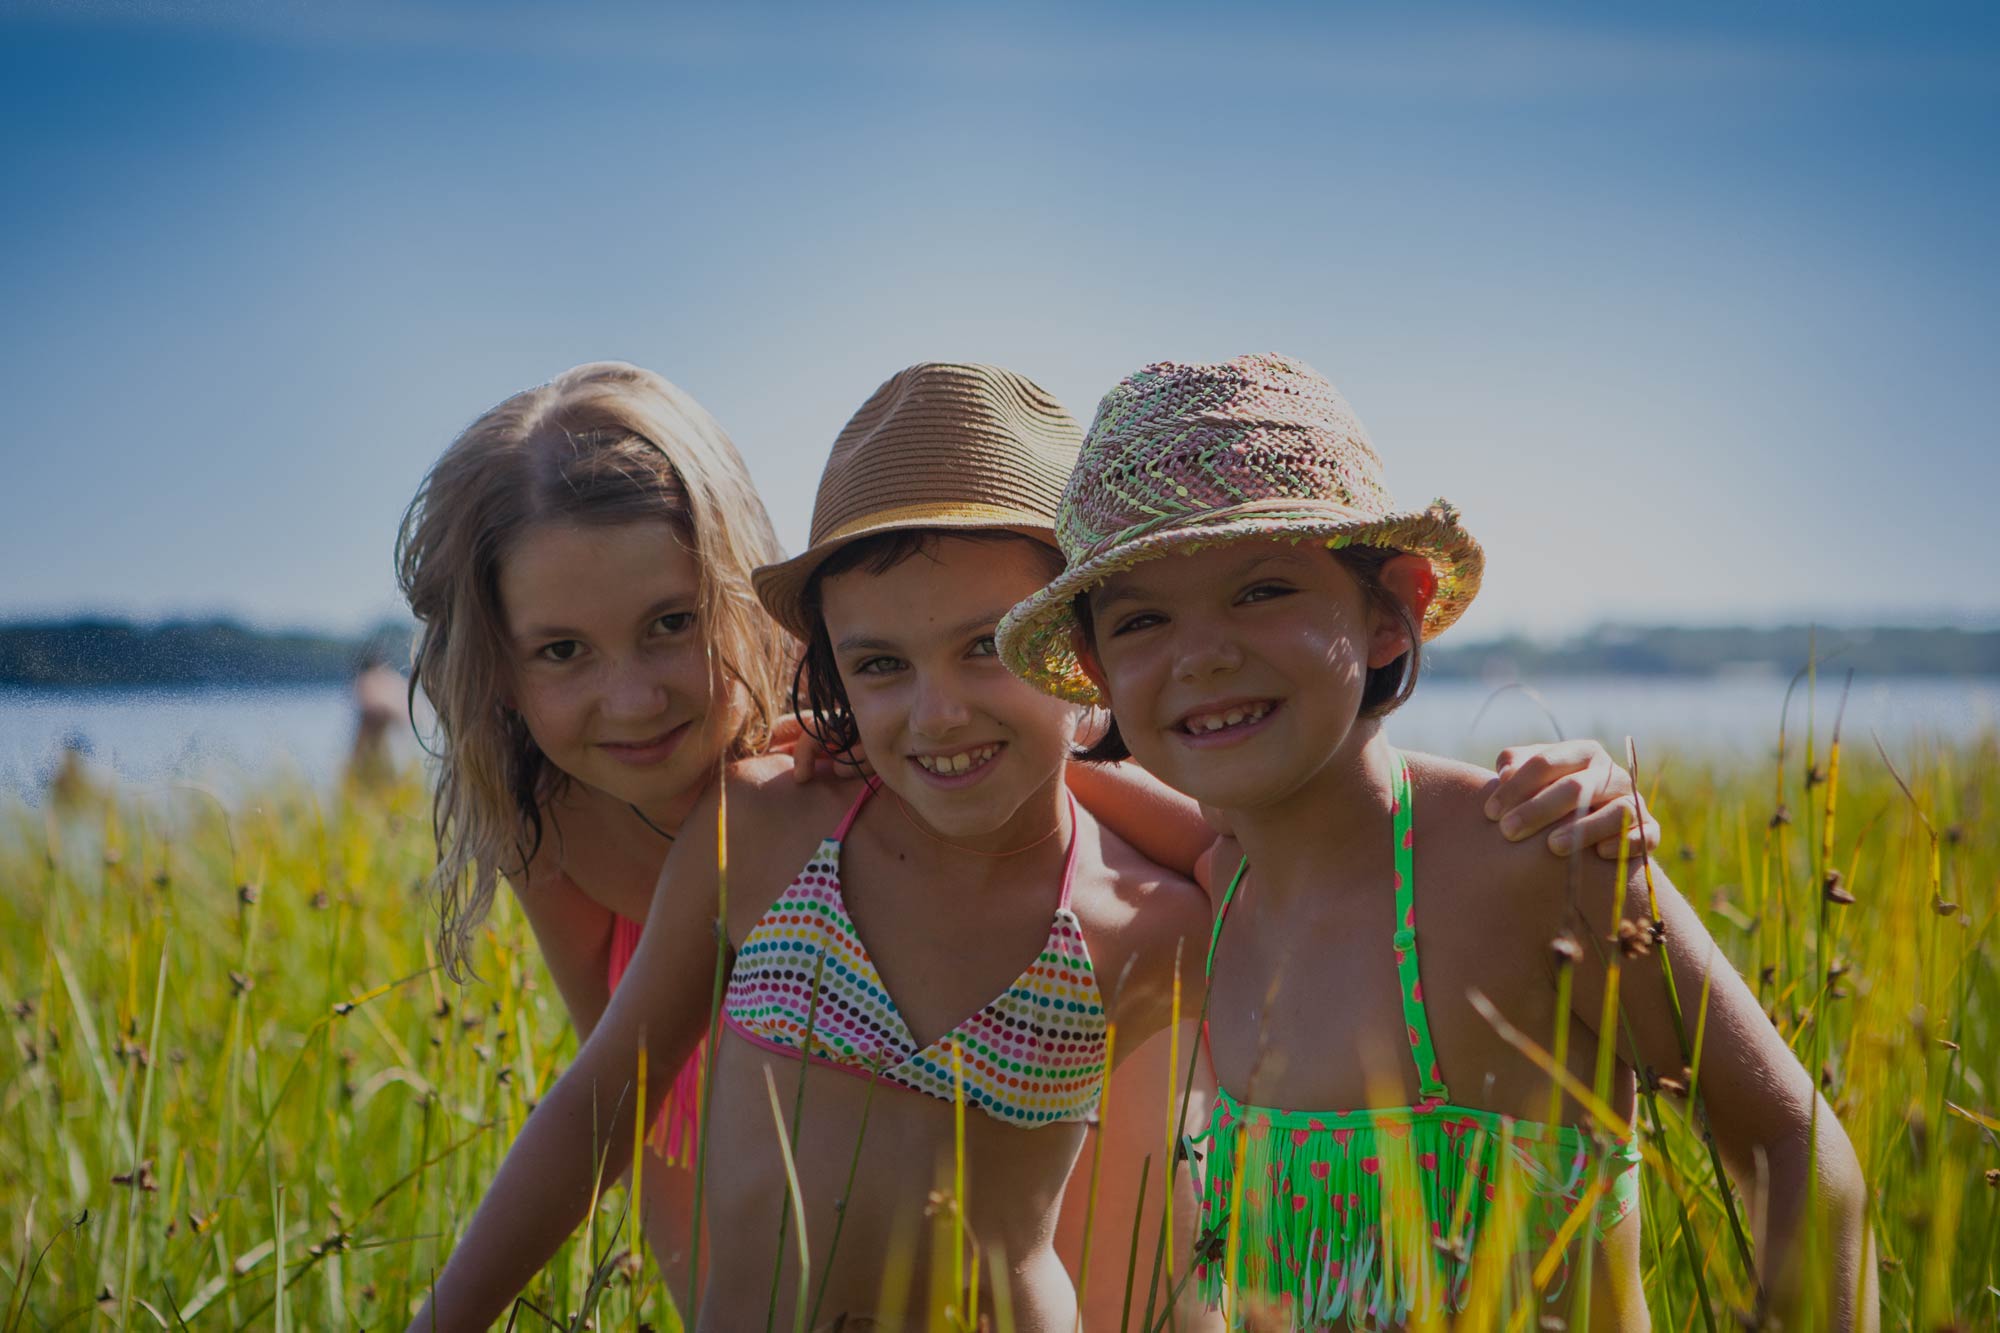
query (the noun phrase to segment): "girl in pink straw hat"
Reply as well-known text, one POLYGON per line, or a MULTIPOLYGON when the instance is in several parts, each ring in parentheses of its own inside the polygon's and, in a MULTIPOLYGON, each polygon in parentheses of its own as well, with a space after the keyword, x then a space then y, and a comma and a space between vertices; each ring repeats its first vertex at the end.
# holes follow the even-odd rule
MULTIPOLYGON (((740 759, 727 782, 727 897, 717 835, 725 801, 715 764, 757 747, 772 652, 730 652, 760 510, 719 538, 721 509, 676 520, 672 497, 599 515, 584 507, 468 540, 497 561, 484 610, 519 656, 496 671, 499 717, 516 717, 535 754, 586 789, 594 884, 636 886, 644 856, 626 835, 641 827, 671 849, 652 895, 618 897, 649 925, 577 1062, 537 1109, 414 1327, 483 1327, 580 1219, 599 1173, 615 1174, 634 1115, 650 1116, 714 1020, 724 1023, 709 1087, 709 1265, 700 1316, 708 1327, 742 1327, 768 1311, 774 1260, 793 1265, 798 1237, 775 1237, 789 1185, 763 1072, 768 1064, 791 1112, 783 1136, 798 1170, 814 1290, 800 1296, 788 1267, 778 1287, 786 1324, 801 1299, 825 1317, 905 1299, 880 1287, 884 1258, 907 1242, 953 1136, 952 1097, 971 1107, 964 1152, 972 1176, 962 1213, 1023 1326, 1074 1299, 1050 1244, 1056 1207, 1097 1097, 1107 1048, 1130 1049, 1165 1020, 1174 954, 1204 937, 1207 903, 1183 880, 1151 864, 1067 797, 1061 779, 1076 712, 994 673, 991 632, 999 612, 1054 571, 1052 512, 1078 443, 1074 423, 1033 384, 987 367, 919 366, 888 381, 843 433, 823 482, 810 551, 758 571, 755 591, 780 625, 812 641, 809 682, 830 745, 865 742, 881 781, 795 784, 786 759, 740 759), (575 562, 541 547, 597 543, 617 574, 579 606, 575 562), (707 672, 669 673, 686 634, 707 647, 707 672), (715 1006, 717 917, 724 927, 722 1004, 715 1006), (661 580, 694 555, 679 601, 661 580), (632 720, 615 735, 589 729, 614 713, 632 720)), ((521 404, 523 448, 559 478, 581 466, 631 481, 632 458, 588 464, 593 451, 633 437, 665 456, 667 478, 695 469, 751 503, 732 450, 686 450, 676 431, 580 430, 551 401, 521 404)), ((1183 806, 1164 842, 1204 843, 1183 806)), ((590 949, 562 988, 590 996, 590 949)), ((561 943, 556 914, 530 910, 540 936, 561 943)))
POLYGON ((1414 688, 1422 644, 1456 621, 1479 589, 1484 556, 1449 504, 1398 510, 1382 484, 1380 461, 1344 400, 1323 378, 1290 358, 1251 355, 1218 365, 1154 364, 1106 394, 1063 500, 1059 528, 1068 571, 1010 612, 998 638, 1008 665, 1058 697, 1111 706, 1117 728, 1099 752, 1131 754, 1168 784, 1227 816, 1241 849, 1203 949, 1208 982, 1203 1031, 1219 1086, 1209 1129, 1193 1145, 1202 1196, 1196 1278, 1241 1327, 1306 1329, 1492 1320, 1562 1301, 1578 1327, 1640 1328, 1638 1070, 1681 1070, 1689 1058, 1668 993, 1707 999, 1706 1042, 1693 1077, 1722 1157, 1760 1203, 1764 1277, 1789 1326, 1809 1308, 1839 1328, 1866 1321, 1862 1180, 1853 1149, 1810 1078, 1657 866, 1565 863, 1499 837, 1483 810, 1495 778, 1475 767, 1392 748, 1381 722, 1414 688), (1554 1085, 1517 1036, 1547 1040, 1572 1076, 1554 1085))

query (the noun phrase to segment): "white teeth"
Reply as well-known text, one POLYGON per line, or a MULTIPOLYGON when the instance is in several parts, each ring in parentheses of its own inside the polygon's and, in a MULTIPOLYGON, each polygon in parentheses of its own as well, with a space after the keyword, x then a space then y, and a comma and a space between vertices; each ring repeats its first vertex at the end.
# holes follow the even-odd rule
POLYGON ((953 755, 940 756, 926 755, 916 756, 917 763, 928 771, 947 776, 965 773, 992 758, 997 753, 998 745, 989 745, 953 755))
POLYGON ((1253 705, 1232 707, 1218 714, 1197 715, 1188 719, 1186 729, 1192 733, 1208 733, 1244 723, 1257 721, 1267 715, 1271 707, 1270 703, 1258 703, 1253 705))

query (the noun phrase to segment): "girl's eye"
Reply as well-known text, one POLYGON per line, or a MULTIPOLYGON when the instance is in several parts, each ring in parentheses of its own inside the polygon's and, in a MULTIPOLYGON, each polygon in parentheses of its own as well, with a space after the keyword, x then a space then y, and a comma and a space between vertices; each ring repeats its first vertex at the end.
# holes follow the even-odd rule
POLYGON ((902 664, 900 660, 889 656, 877 656, 862 660, 853 670, 859 675, 886 675, 901 669, 902 664))
POLYGON ((969 651, 969 655, 977 657, 989 657, 997 655, 997 645, 995 637, 987 634, 974 642, 969 651))
POLYGON ((1112 629, 1112 636, 1117 636, 1151 627, 1163 621, 1157 613, 1141 612, 1126 617, 1116 622, 1112 629))
POLYGON ((1279 583, 1262 583, 1253 586, 1245 591, 1241 600, 1248 602, 1270 600, 1289 595, 1295 591, 1290 586, 1279 583))
POLYGON ((537 650, 537 655, 545 660, 557 663, 564 663, 573 660, 583 650, 580 641, 570 639, 551 642, 537 650))
POLYGON ((654 621, 654 625, 670 635, 676 635, 684 632, 692 626, 695 620, 694 612, 673 612, 662 615, 654 621))

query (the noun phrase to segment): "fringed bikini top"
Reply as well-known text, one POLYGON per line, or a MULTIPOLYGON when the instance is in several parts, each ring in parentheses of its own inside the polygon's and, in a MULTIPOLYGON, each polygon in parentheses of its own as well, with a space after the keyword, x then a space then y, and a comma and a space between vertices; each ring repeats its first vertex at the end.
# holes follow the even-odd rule
MULTIPOLYGON (((1600 1236, 1637 1206, 1640 1154, 1634 1142, 1603 1143, 1582 1127, 1526 1122, 1492 1111, 1451 1104, 1431 1039, 1418 963, 1414 905, 1412 797, 1407 762, 1397 753, 1393 821, 1397 929, 1393 937, 1408 1043, 1419 1075, 1420 1099, 1414 1106, 1329 1112, 1288 1111, 1244 1105, 1219 1088, 1210 1126, 1193 1142, 1204 1143, 1195 1278, 1205 1299, 1218 1304, 1226 1287, 1236 1294, 1233 1325, 1241 1327, 1248 1303, 1286 1308, 1294 1330, 1408 1322, 1412 1317, 1519 1306, 1557 1298, 1567 1282, 1571 1238, 1593 1217, 1600 1236), (1493 1246, 1504 1252, 1482 1262, 1473 1251, 1493 1246)), ((1210 976, 1226 916, 1249 863, 1245 859, 1229 885, 1214 924, 1206 967, 1210 976)))
POLYGON ((736 1034, 756 1045, 948 1100, 956 1096, 955 1047, 967 1102, 1003 1122, 1026 1127, 1086 1119, 1095 1112, 1103 1080, 1108 1021, 1083 933, 1069 900, 1078 840, 1073 833, 1053 921, 1040 954, 1004 992, 938 1039, 920 1047, 890 994, 843 904, 840 876, 841 845, 875 786, 866 785, 843 821, 747 934, 736 957, 724 1001, 723 1020, 736 1034))

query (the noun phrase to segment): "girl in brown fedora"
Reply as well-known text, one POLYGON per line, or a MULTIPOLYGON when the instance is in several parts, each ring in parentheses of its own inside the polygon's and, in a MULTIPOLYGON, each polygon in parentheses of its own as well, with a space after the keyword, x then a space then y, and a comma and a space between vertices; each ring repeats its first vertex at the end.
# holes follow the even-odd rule
MULTIPOLYGON (((845 1283, 815 1298, 823 1312, 875 1305, 882 1293, 871 1284, 894 1237, 882 1229, 921 1202, 931 1183, 942 1050, 957 1052, 951 1076, 981 1111, 968 1129, 968 1155, 986 1163, 967 1205, 982 1243, 994 1242, 1008 1254, 1024 1298, 1042 1302, 1066 1280, 1049 1268, 1048 1227, 1094 1091, 1089 1050, 1049 1051, 1032 1088, 1023 1069, 979 1068, 972 1033, 946 1021, 993 991, 999 998, 977 1010, 975 1019, 1013 995, 983 1032, 989 1048, 1053 1000, 1049 987, 1084 988, 1059 976, 1037 977, 1034 964, 1000 989, 996 971, 1011 971, 1021 953, 1053 955, 1058 974, 1110 978, 1095 1015, 1077 994, 1059 1000, 1082 1027, 1057 1046, 1093 1047, 1092 1022, 1117 1018, 1122 1033, 1140 1033, 1159 1024, 1163 943, 1182 940, 1206 911, 1177 879, 1147 864, 1068 802, 1047 779, 1059 770, 1073 715, 1023 694, 1003 695, 1003 704, 977 709, 996 734, 973 737, 977 744, 927 751, 906 746, 907 737, 955 731, 958 704, 910 706, 874 737, 878 683, 900 678, 904 656, 878 651, 871 658, 840 663, 842 679, 862 682, 848 694, 857 735, 881 741, 870 752, 907 759, 885 783, 888 791, 870 805, 867 786, 852 782, 793 788, 780 761, 744 761, 729 783, 730 898, 727 925, 738 980, 725 1005, 731 1034, 716 1055, 711 1154, 716 1183, 711 1195, 712 1265, 708 1302, 710 1326, 731 1327, 749 1269, 763 1269, 754 1286, 759 1309, 769 1287, 771 1251, 765 1241, 748 1241, 738 1223, 756 1214, 755 1235, 770 1235, 777 1157, 761 1086, 744 1061, 786 1044, 789 1020, 796 1051, 847 1063, 823 1079, 816 1067, 797 1144, 801 1166, 809 1174, 807 1231, 821 1283, 845 1283), (879 1015, 841 1050, 823 1047, 839 1021, 861 1024, 865 989, 850 989, 825 1008, 795 1012, 802 979, 745 967, 745 959, 783 958, 783 918, 814 910, 804 906, 766 917, 783 892, 802 899, 827 886, 799 868, 830 842, 849 847, 856 874, 842 903, 853 906, 850 951, 864 935, 879 949, 876 989, 896 994, 898 1027, 879 1015), (852 1101, 879 1087, 878 1129, 870 1128, 868 1153, 884 1158, 836 1213, 848 1229, 835 1250, 828 1228, 840 1190, 827 1188, 828 1154, 807 1150, 814 1135, 850 1148, 866 1111, 852 1101), (876 895, 907 895, 934 906, 939 878, 968 887, 965 913, 940 919, 883 908, 876 895), (1017 939, 1037 915, 1042 948, 1038 953, 1017 939), (1135 898, 1152 899, 1156 909, 1142 914, 1110 910, 1135 898), (857 1057, 867 1066, 867 1078, 851 1078, 857 1057), (1031 1123, 1056 1132, 1036 1135, 1023 1128, 1031 1123), (964 1040, 939 1046, 954 1033, 964 1040), (919 1043, 917 1033, 940 1035, 919 1043)), ((626 749, 597 757, 565 746, 563 734, 543 746, 544 713, 500 697, 498 716, 511 717, 537 753, 601 797, 590 849, 605 857, 630 846, 622 866, 608 866, 603 881, 636 886, 642 877, 635 830, 675 843, 662 887, 648 905, 634 892, 630 912, 655 920, 578 1064, 537 1111, 473 1228, 439 1281, 436 1311, 443 1326, 483 1326, 484 1312, 498 1308, 565 1234, 589 1198, 589 1144, 621 1141, 636 1110, 627 1101, 616 1116, 593 1123, 579 1090, 625 1087, 643 1028, 652 1070, 679 1070, 707 1023, 716 957, 709 927, 721 907, 714 828, 721 793, 708 789, 715 759, 755 747, 737 728, 759 713, 761 666, 721 663, 675 687, 656 657, 590 625, 541 624, 520 609, 542 597, 558 604, 577 581, 563 560, 538 556, 531 541, 536 523, 517 519, 518 530, 474 541, 467 560, 493 560, 499 594, 488 614, 496 623, 559 631, 544 644, 533 634, 513 634, 527 663, 596 663, 605 684, 577 688, 598 703, 582 709, 590 717, 626 696, 651 704, 652 713, 633 706, 630 733, 583 741, 626 749), (639 792, 639 780, 679 757, 688 760, 689 780, 639 792), (676 713, 734 720, 691 726, 676 713), (507 593, 509 583, 524 590, 518 604, 507 593)), ((957 507, 901 478, 902 485, 877 486, 893 470, 853 466, 838 455, 823 487, 813 549, 799 562, 770 565, 757 590, 785 624, 810 629, 803 610, 810 603, 822 626, 836 620, 851 628, 874 615, 894 629, 912 618, 910 608, 945 598, 941 585, 970 610, 968 590, 999 598, 1007 586, 1040 583, 1052 570, 1048 526, 1057 488, 1075 445, 1074 426, 1033 386, 1003 373, 920 366, 884 386, 843 437, 892 442, 903 432, 906 459, 921 462, 926 438, 953 444, 933 459, 973 497, 957 507), (863 542, 913 532, 919 547, 875 574, 862 567, 829 572, 834 557, 889 558, 863 542), (995 533, 1018 531, 1028 539, 993 543, 995 533), (937 584, 939 571, 962 575, 960 583, 937 584), (902 394, 901 388, 925 385, 947 391, 902 394), (1006 464, 1007 450, 1023 456, 1006 464)), ((706 643, 743 607, 741 579, 748 563, 742 538, 707 546, 699 521, 683 536, 669 504, 651 514, 598 520, 576 515, 570 537, 622 537, 648 531, 701 554, 699 577, 728 589, 729 603, 677 608, 661 598, 659 615, 634 621, 665 637, 690 631, 706 643)), ((957 690, 990 660, 990 623, 951 657, 935 642, 903 647, 926 681, 937 675, 957 690)), ((563 451, 598 446, 619 432, 587 433, 563 427, 553 405, 543 402, 521 416, 545 427, 535 447, 557 453, 556 474, 571 465, 563 451)), ((706 455, 682 453, 673 433, 641 441, 669 459, 666 471, 678 476, 706 455)), ((564 939, 562 912, 529 910, 546 945, 564 939)), ((647 562, 637 552, 607 588, 648 585, 647 562)), ((589 979, 594 952, 580 949, 572 975, 589 979)), ((533 668, 516 663, 494 674, 502 682, 516 681, 533 668)), ((839 638, 864 644, 880 635, 864 626, 839 638)), ((648 1078, 648 1116, 667 1079, 648 1078)), ((980 697, 1008 687, 1003 679, 977 682, 980 697)), ((800 1065, 786 1071, 786 1096, 796 1091, 800 1065)), ((840 709, 831 707, 825 725, 840 728, 840 709)), ((610 549, 593 555, 602 562, 623 554, 610 549)), ((622 620, 615 608, 605 610, 606 624, 622 620)), ((469 715, 461 725, 477 731, 479 719, 469 715)), ((443 671, 442 687, 450 689, 452 672, 443 671)), ((854 953, 846 970, 859 976, 854 953)), ((598 1106, 617 1101, 608 1091, 598 1106)))

